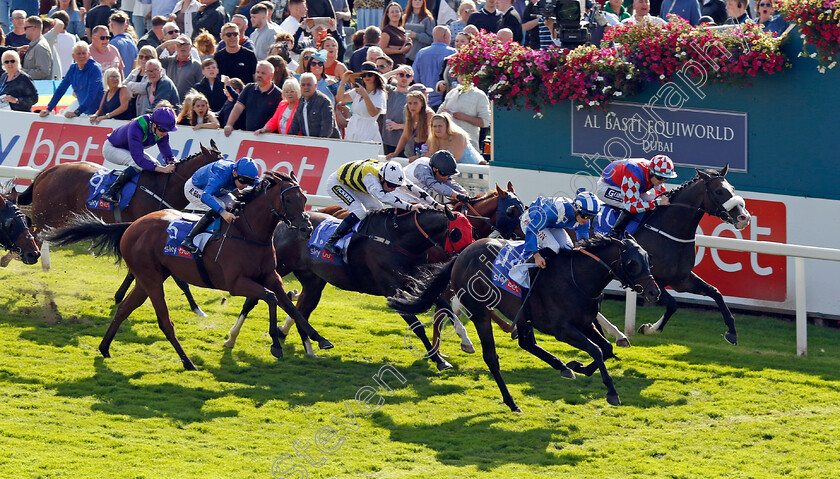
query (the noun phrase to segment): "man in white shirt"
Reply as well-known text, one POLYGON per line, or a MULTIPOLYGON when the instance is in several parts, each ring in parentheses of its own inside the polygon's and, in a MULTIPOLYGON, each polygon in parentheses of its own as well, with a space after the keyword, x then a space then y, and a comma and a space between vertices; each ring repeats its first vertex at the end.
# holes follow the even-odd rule
POLYGON ((440 113, 447 112, 451 114, 455 123, 467 132, 474 147, 479 150, 479 131, 481 127, 488 127, 490 123, 490 106, 488 97, 483 91, 475 87, 464 90, 465 77, 458 77, 459 85, 448 92, 438 111, 440 113))
POLYGON ((666 24, 665 20, 649 15, 650 9, 650 0, 634 0, 633 5, 633 15, 621 22, 624 24, 633 24, 647 22, 657 25, 662 25, 666 24))
POLYGON ((254 52, 258 60, 266 59, 268 50, 274 43, 274 39, 277 34, 283 31, 280 26, 270 21, 268 14, 268 10, 264 4, 257 4, 251 8, 250 14, 251 20, 251 25, 255 28, 249 37, 254 47, 254 52))
POLYGON ((294 36, 300 27, 302 21, 307 15, 308 11, 305 0, 289 0, 288 6, 289 16, 280 24, 280 28, 294 36))

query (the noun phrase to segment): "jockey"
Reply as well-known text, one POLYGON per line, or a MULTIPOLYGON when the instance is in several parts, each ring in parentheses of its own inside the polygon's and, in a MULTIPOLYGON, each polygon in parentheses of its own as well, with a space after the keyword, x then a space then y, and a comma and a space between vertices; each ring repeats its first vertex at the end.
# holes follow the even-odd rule
POLYGON ((140 116, 127 124, 119 127, 109 134, 103 146, 103 158, 112 163, 127 166, 118 178, 100 198, 110 203, 118 203, 121 189, 124 185, 143 170, 147 170, 162 173, 171 173, 175 170, 174 156, 170 147, 168 137, 169 132, 177 130, 175 112, 170 106, 159 106, 153 113, 140 116), (163 166, 143 151, 156 143, 167 164, 163 166))
POLYGON ((612 237, 618 237, 623 233, 633 214, 654 209, 657 206, 670 204, 667 196, 658 196, 667 191, 663 184, 669 179, 677 177, 672 160, 667 155, 656 155, 650 161, 643 159, 629 159, 612 161, 604 170, 598 182, 596 191, 597 195, 603 202, 620 210, 620 214, 609 234, 612 237), (648 192, 653 189, 653 193, 648 192))
POLYGON ((521 217, 521 227, 525 235, 525 258, 533 254, 535 264, 540 268, 546 268, 546 259, 557 254, 560 249, 572 249, 572 242, 564 228, 572 228, 586 224, 599 213, 600 203, 595 195, 589 191, 579 190, 574 200, 563 197, 550 198, 538 197, 521 217))
POLYGON ((194 237, 211 225, 214 220, 220 216, 229 223, 236 219, 235 215, 226 210, 233 205, 235 199, 231 193, 235 190, 241 190, 258 183, 259 168, 252 158, 243 157, 235 162, 227 160, 220 160, 200 168, 186 183, 184 187, 184 192, 191 208, 197 210, 208 210, 204 215, 194 226, 180 246, 195 254, 198 250, 193 241, 194 237))
POLYGON ((450 198, 454 201, 468 202, 469 198, 467 191, 460 185, 450 178, 458 173, 455 157, 447 150, 436 151, 430 158, 419 158, 408 165, 405 169, 406 177, 425 189, 429 192, 436 193, 446 198, 450 198))
POLYGON ((370 209, 374 210, 383 208, 383 204, 397 208, 418 210, 422 207, 417 202, 423 202, 438 209, 443 209, 442 205, 438 203, 425 191, 406 178, 403 170, 400 164, 392 160, 383 164, 373 160, 364 160, 346 163, 328 177, 327 186, 331 197, 349 212, 325 244, 323 249, 334 254, 338 254, 337 241, 352 231, 353 226, 364 218, 370 209))

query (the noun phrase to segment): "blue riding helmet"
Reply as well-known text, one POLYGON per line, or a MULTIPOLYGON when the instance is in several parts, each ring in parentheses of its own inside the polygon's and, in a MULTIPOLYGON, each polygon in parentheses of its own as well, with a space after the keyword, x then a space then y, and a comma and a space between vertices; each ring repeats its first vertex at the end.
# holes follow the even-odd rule
POLYGON ((597 215, 600 208, 600 202, 596 196, 596 195, 591 192, 582 189, 578 191, 574 201, 575 209, 577 213, 582 213, 588 215, 597 215))
POLYGON ((234 170, 238 175, 255 179, 259 177, 259 169, 257 165, 254 160, 248 157, 243 157, 235 162, 234 170))
POLYGON ((177 130, 175 113, 173 109, 166 107, 155 109, 152 115, 152 122, 162 129, 169 132, 175 131, 177 130))

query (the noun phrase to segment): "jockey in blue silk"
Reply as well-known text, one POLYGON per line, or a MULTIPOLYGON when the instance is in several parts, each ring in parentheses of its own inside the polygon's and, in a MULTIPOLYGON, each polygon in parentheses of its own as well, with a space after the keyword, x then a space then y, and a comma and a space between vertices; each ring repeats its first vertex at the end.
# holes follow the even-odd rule
POLYGON ((665 196, 658 196, 667 191, 664 185, 667 179, 677 178, 673 162, 667 155, 656 155, 649 161, 645 159, 627 159, 614 161, 605 168, 597 184, 596 193, 603 202, 621 211, 619 216, 608 235, 612 237, 620 237, 634 214, 650 210, 660 205, 669 205, 669 199, 665 196))
POLYGON ((337 241, 352 231, 353 227, 364 218, 369 210, 382 209, 384 204, 395 208, 419 210, 421 202, 438 209, 443 209, 442 205, 435 201, 428 193, 406 178, 405 174, 400 164, 392 160, 383 164, 373 160, 365 160, 346 163, 328 177, 327 186, 330 196, 349 213, 342 221, 324 245, 324 250, 338 255, 337 241))
POLYGON ((470 199, 468 193, 461 185, 454 181, 451 177, 458 174, 455 158, 449 150, 439 150, 429 158, 419 158, 409 164, 404 170, 407 177, 430 193, 436 193, 445 198, 450 198, 454 201, 466 202, 470 199))
POLYGON ((259 168, 252 158, 244 157, 234 162, 227 160, 219 160, 201 168, 185 183, 184 192, 190 204, 188 208, 196 210, 207 210, 203 217, 195 224, 180 246, 194 253, 198 251, 193 242, 195 236, 211 225, 214 220, 220 216, 229 223, 236 219, 236 215, 226 210, 232 206, 235 200, 231 192, 240 191, 258 182, 259 168))
POLYGON ((118 178, 100 198, 104 201, 118 204, 121 188, 135 176, 145 170, 163 173, 171 173, 175 170, 174 156, 170 147, 168 137, 169 132, 177 130, 175 113, 173 109, 167 106, 160 106, 153 113, 143 115, 120 127, 110 133, 103 146, 103 158, 112 163, 127 166, 118 178), (161 154, 166 162, 166 166, 160 164, 143 150, 153 145, 157 145, 161 154))
POLYGON ((533 255, 535 264, 540 268, 545 268, 547 259, 557 254, 560 249, 571 249, 573 245, 564 228, 574 228, 580 231, 579 236, 588 236, 588 229, 578 228, 586 224, 599 213, 600 203, 594 194, 580 189, 574 200, 560 196, 553 198, 538 197, 521 217, 521 227, 525 235, 525 248, 524 253, 526 257, 533 255))

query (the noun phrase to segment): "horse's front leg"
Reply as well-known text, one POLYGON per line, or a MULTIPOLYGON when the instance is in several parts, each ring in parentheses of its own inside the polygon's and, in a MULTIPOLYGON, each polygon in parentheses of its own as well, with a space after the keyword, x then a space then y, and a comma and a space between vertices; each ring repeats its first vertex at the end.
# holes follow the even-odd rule
MULTIPOLYGON (((282 280, 277 272, 275 271, 267 278, 267 287, 275 293, 280 307, 294 320, 308 353, 314 355, 311 346, 306 344, 310 339, 317 341, 320 349, 332 349, 334 346, 331 342, 319 334, 297 307, 293 303, 290 297, 285 291, 282 280)), ((316 301, 321 298, 319 290, 316 295, 316 301)))
POLYGON ((278 299, 275 293, 250 278, 240 276, 233 281, 229 290, 230 294, 238 296, 244 296, 247 298, 260 298, 268 304, 270 325, 269 332, 272 341, 272 345, 270 350, 272 355, 279 359, 283 357, 283 351, 279 336, 279 330, 277 326, 277 311, 278 299))
POLYGON ((624 333, 599 312, 598 311, 596 319, 598 323, 607 333, 616 338, 616 345, 620 347, 630 347, 631 345, 629 340, 624 333))

